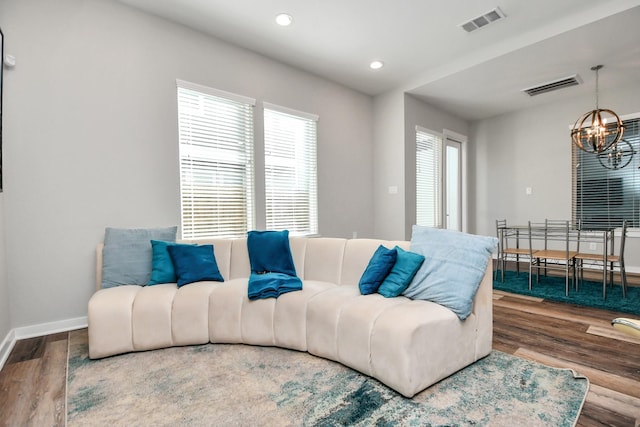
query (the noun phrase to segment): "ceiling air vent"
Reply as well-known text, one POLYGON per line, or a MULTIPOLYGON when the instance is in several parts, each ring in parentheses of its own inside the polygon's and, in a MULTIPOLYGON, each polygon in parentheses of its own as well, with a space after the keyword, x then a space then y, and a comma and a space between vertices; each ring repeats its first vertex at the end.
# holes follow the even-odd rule
POLYGON ((469 21, 459 25, 461 27, 467 32, 471 32, 475 30, 497 21, 506 17, 506 15, 501 11, 499 7, 497 7, 492 10, 469 21))
POLYGON ((579 75, 575 74, 573 75, 539 85, 521 90, 526 93, 530 96, 534 96, 545 93, 581 84, 582 80, 579 75))

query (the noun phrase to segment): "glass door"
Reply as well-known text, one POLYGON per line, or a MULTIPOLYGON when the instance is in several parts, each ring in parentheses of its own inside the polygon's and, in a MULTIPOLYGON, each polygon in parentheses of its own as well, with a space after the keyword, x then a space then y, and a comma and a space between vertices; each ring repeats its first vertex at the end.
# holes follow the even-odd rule
POLYGON ((462 231, 462 202, 461 173, 462 156, 461 153, 461 143, 450 139, 446 139, 444 154, 444 185, 445 227, 451 230, 462 231))

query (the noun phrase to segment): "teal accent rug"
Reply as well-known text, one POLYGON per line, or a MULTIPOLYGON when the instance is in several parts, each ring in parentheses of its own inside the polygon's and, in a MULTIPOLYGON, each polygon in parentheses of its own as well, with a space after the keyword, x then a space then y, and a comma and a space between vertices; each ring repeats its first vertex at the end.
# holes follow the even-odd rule
POLYGON ((71 333, 67 388, 67 423, 71 426, 332 426, 574 426, 589 388, 588 379, 574 376, 573 371, 551 368, 497 351, 410 399, 405 398, 375 380, 334 362, 300 352, 278 348, 215 344, 173 348, 122 355, 94 361, 88 359, 86 329, 71 333))
POLYGON ((518 276, 515 271, 506 271, 504 284, 501 280, 500 273, 498 279, 493 282, 494 289, 556 301, 633 314, 640 315, 640 287, 632 286, 627 286, 627 296, 623 299, 621 286, 617 283, 607 287, 606 297, 603 301, 603 282, 582 281, 577 291, 570 286, 569 295, 565 296, 565 281, 564 277, 540 275, 539 283, 535 283, 535 274, 533 278, 532 291, 528 290, 528 272, 521 272, 518 276))

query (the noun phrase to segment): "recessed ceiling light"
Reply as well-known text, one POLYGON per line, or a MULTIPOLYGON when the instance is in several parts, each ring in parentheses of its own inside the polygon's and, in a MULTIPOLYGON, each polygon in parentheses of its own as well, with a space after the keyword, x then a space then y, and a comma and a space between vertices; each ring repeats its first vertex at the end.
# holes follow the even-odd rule
POLYGON ((293 18, 291 15, 285 13, 281 13, 276 16, 276 23, 281 26, 286 26, 284 27, 291 25, 293 18))
POLYGON ((370 63, 369 67, 374 70, 377 70, 383 67, 384 65, 384 63, 382 61, 376 60, 370 63))

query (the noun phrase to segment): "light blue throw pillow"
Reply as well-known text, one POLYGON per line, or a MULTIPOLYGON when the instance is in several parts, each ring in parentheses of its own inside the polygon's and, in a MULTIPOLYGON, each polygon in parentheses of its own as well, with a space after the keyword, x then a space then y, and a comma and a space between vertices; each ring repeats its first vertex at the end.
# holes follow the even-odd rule
POLYGON ((378 289, 393 267, 396 261, 397 253, 395 249, 389 249, 381 245, 380 245, 372 256, 359 282, 359 287, 361 295, 366 295, 376 293, 378 289))
POLYGON ((151 240, 152 252, 152 266, 151 277, 147 285, 152 285, 168 283, 177 283, 177 278, 173 263, 167 248, 169 246, 183 245, 194 246, 190 244, 182 244, 171 242, 155 240, 151 240))
POLYGON ((393 267, 388 275, 379 287, 377 292, 387 298, 396 297, 406 290, 417 272, 425 260, 425 256, 404 250, 396 245, 397 258, 393 267))
POLYGON ((105 232, 103 255, 102 288, 106 288, 123 285, 147 285, 150 279, 152 267, 152 251, 150 240, 176 241, 177 226, 172 227, 137 229, 127 229, 106 227, 105 232))
POLYGON ((450 309, 462 320, 466 319, 472 311, 474 297, 486 270, 490 258, 497 244, 496 237, 480 236, 459 232, 413 225, 410 250, 425 256, 425 260, 409 286, 402 294, 413 299, 428 300, 442 305, 450 309))
POLYGON ((171 245, 166 247, 172 259, 177 279, 177 286, 181 287, 190 283, 201 281, 214 281, 225 282, 219 270, 214 253, 214 245, 171 245))

